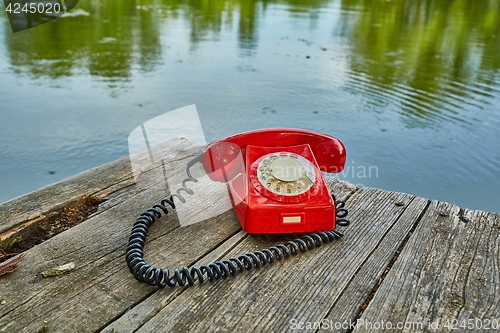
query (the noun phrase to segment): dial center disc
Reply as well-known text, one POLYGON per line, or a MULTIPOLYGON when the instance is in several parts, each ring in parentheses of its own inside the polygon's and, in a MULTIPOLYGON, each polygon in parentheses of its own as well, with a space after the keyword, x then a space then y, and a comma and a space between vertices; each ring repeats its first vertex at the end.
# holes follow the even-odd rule
POLYGON ((287 156, 281 156, 270 163, 272 164, 270 166, 272 176, 277 179, 284 182, 290 182, 295 181, 301 178, 305 173, 303 168, 300 162, 295 158, 287 156))

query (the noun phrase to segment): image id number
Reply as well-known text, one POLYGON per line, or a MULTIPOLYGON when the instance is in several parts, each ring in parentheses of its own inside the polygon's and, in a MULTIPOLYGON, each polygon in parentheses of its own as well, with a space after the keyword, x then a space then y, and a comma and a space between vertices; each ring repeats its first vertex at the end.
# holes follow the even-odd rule
POLYGON ((451 320, 447 320, 443 326, 451 330, 460 329, 468 329, 472 330, 476 329, 491 330, 500 330, 500 325, 499 320, 495 319, 492 320, 488 319, 475 319, 461 320, 453 319, 451 320))
POLYGON ((6 12, 15 14, 26 13, 43 13, 48 14, 57 13, 61 12, 61 5, 58 3, 43 3, 25 3, 22 7, 20 3, 9 3, 6 8, 6 12))

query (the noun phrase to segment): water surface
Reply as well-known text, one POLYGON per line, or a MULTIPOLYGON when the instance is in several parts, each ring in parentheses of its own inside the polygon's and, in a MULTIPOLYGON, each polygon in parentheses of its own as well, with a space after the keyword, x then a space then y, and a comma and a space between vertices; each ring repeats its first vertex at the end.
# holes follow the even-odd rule
POLYGON ((401 191, 454 203, 469 208, 500 212, 500 55, 500 2, 444 0, 426 1, 333 0, 229 1, 141 1, 89 0, 78 4, 69 15, 13 35, 4 12, 0 17, 0 203, 77 173, 128 154, 127 137, 134 128, 154 117, 183 106, 196 104, 208 141, 250 129, 281 126, 305 128, 334 135, 346 144, 348 155, 346 170, 338 176, 359 185, 401 191))

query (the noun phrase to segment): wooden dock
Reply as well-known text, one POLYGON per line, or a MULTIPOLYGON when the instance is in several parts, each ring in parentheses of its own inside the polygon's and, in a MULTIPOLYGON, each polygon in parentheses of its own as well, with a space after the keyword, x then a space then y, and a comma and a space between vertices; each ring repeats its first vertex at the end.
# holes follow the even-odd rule
MULTIPOLYGON (((125 262, 125 252, 131 228, 138 215, 169 193, 153 179, 135 183, 128 157, 99 167, 0 205, 0 239, 2 246, 25 241, 41 229, 50 236, 52 225, 64 231, 66 223, 76 220, 80 223, 25 251, 25 257, 15 272, 0 276, 0 332, 237 332, 330 331, 339 332, 378 331, 407 332, 492 331, 500 329, 500 215, 461 208, 453 204, 430 200, 412 195, 371 188, 360 188, 332 177, 326 178, 331 190, 337 197, 346 199, 352 225, 340 229, 345 235, 342 239, 287 259, 225 279, 186 287, 158 289, 136 281, 130 273, 125 262), (60 276, 42 278, 41 271, 73 262, 76 268, 60 276)), ((291 236, 251 236, 242 231, 233 212, 230 208, 224 213, 201 223, 180 227, 173 212, 155 223, 150 231, 145 249, 145 260, 158 267, 179 268, 207 263, 263 248, 288 240, 291 236)), ((169 147, 181 167, 197 150, 181 139, 169 147)), ((217 198, 208 196, 207 201, 217 202, 217 198)))

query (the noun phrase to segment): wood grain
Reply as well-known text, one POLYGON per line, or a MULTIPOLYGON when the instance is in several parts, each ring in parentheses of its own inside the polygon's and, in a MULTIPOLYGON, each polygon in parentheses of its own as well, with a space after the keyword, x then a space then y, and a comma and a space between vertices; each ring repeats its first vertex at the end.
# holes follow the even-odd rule
MULTIPOLYGON (((228 281, 222 281, 208 284, 202 288, 189 288, 178 296, 143 325, 139 327, 138 332, 149 332, 160 330, 165 332, 190 331, 202 332, 230 331, 285 331, 290 329, 291 321, 296 320, 305 322, 322 320, 334 309, 336 301, 341 298, 353 277, 376 250, 381 240, 393 226, 404 214, 407 209, 393 204, 403 200, 411 206, 414 196, 373 189, 363 189, 354 193, 348 200, 348 206, 352 213, 353 225, 346 229, 344 239, 269 267, 264 267, 254 272, 248 272, 228 281)), ((260 237, 252 236, 242 240, 228 255, 233 255, 275 243, 278 239, 271 237, 260 237)), ((410 210, 422 211, 426 204, 418 200, 410 210)), ((391 259, 390 254, 384 263, 386 267, 391 259)), ((365 299, 370 290, 370 288, 365 291, 365 299)), ((130 331, 137 329, 131 326, 130 331)))
MULTIPOLYGON (((0 205, 0 241, 8 237, 13 233, 27 227, 39 219, 75 202, 82 198, 93 196, 104 201, 114 197, 107 197, 113 194, 115 199, 119 193, 131 193, 131 188, 136 188, 133 174, 130 165, 130 157, 127 157, 102 165, 43 188, 39 190, 14 199, 0 205)), ((156 148, 163 150, 162 154, 166 156, 171 154, 184 159, 197 153, 197 148, 191 143, 181 139, 177 139, 156 148)), ((147 164, 146 172, 138 182, 150 182, 158 177, 151 176, 158 169, 158 165, 147 164)), ((148 152, 142 152, 131 157, 135 160, 145 160, 148 152)))
POLYGON ((380 241, 366 261, 362 264, 345 289, 340 297, 334 304, 329 313, 324 319, 335 323, 341 323, 343 326, 335 330, 337 332, 347 332, 351 331, 350 324, 355 321, 371 299, 373 290, 383 281, 384 275, 392 268, 391 266, 401 247, 405 246, 405 241, 411 236, 413 227, 414 229, 420 221, 422 215, 429 203, 427 199, 416 197, 401 197, 396 201, 391 204, 404 204, 404 211, 394 223, 392 227, 380 241))
MULTIPOLYGON (((236 277, 221 281, 204 283, 204 285, 191 288, 177 289, 175 293, 171 293, 167 291, 161 290, 155 293, 143 301, 131 310, 105 328, 102 332, 134 332, 154 317, 152 322, 156 322, 159 318, 163 318, 160 311, 171 312, 170 303, 176 299, 182 296, 187 292, 188 294, 187 298, 192 298, 198 302, 206 299, 210 289, 222 282, 222 288, 226 284, 233 285, 235 293, 239 293, 237 287, 239 284, 244 285, 248 284, 247 280, 237 281, 244 276, 248 279, 257 280, 265 277, 269 274, 273 274, 273 266, 267 266, 254 271, 244 272, 236 277)), ((285 241, 293 239, 286 235, 261 237, 255 236, 250 236, 244 232, 240 232, 221 245, 221 246, 208 256, 199 261, 197 264, 203 264, 240 254, 270 246, 285 241)), ((345 198, 352 194, 356 189, 353 185, 332 177, 326 178, 327 184, 332 192, 336 194, 337 198, 345 198)), ((301 269, 301 262, 293 263, 298 258, 294 257, 274 264, 278 267, 289 264, 296 269, 301 269)), ((174 327, 170 325, 163 325, 160 331, 177 330, 185 331, 187 327, 174 327)), ((230 293, 226 294, 221 290, 219 296, 231 298, 233 297, 230 293)), ((152 330, 157 329, 146 326, 145 330, 152 330)), ((307 253, 303 256, 316 255, 315 253, 307 253)), ((165 318, 169 323, 171 318, 165 318)), ((206 315, 200 312, 200 316, 206 315)), ((184 314, 178 314, 181 318, 184 314)), ((218 329, 222 329, 219 324, 218 329)))
MULTIPOLYGON (((0 331, 14 332, 23 330, 36 331, 46 325, 49 330, 68 331, 94 331, 138 302, 155 289, 139 283, 131 276, 124 262, 124 253, 132 224, 139 214, 168 194, 164 183, 152 185, 146 181, 140 181, 137 185, 127 186, 128 194, 121 193, 122 199, 80 224, 25 252, 25 259, 16 272, 2 277, 0 288, 0 294, 3 303, 0 307, 0 331), (42 279, 39 273, 48 268, 61 265, 68 262, 75 262, 76 268, 66 275, 49 279, 42 279)), ((179 266, 195 262, 208 252, 240 229, 231 210, 216 219, 212 218, 200 224, 180 228, 175 214, 161 220, 152 228, 146 250, 146 257, 155 264, 179 266)), ((184 159, 180 159, 177 163, 181 169, 185 167, 184 159)))
MULTIPOLYGON (((433 201, 429 207, 408 243, 360 319, 366 322, 387 321, 394 323, 422 323, 424 331, 435 331, 431 327, 439 327, 438 331, 450 331, 443 325, 455 319, 459 322, 463 320, 498 320, 500 316, 500 215, 478 211, 464 210, 455 205, 433 201)), ((480 329, 456 327, 458 332, 481 331, 480 329)), ((368 331, 366 326, 360 326, 355 331, 368 331)), ((413 329, 404 329, 405 333, 413 329)))

